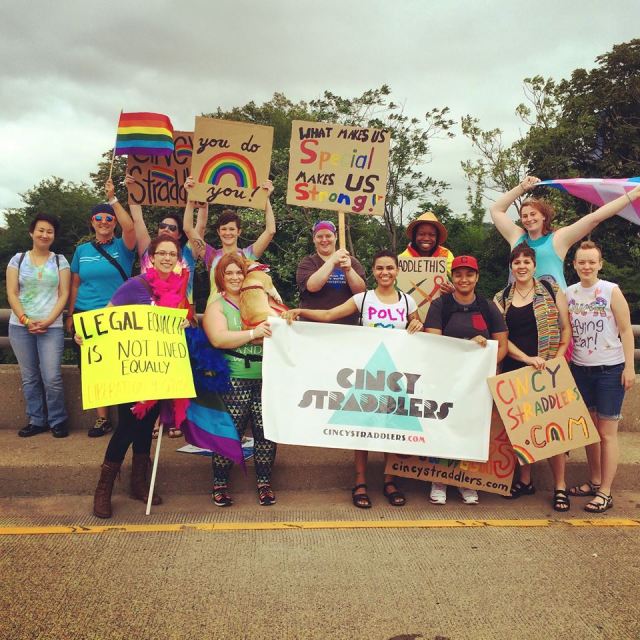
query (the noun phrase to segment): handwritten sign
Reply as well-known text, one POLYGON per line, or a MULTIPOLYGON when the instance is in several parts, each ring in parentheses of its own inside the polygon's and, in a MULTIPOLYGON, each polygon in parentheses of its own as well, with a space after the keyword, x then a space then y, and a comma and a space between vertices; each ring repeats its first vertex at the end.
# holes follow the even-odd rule
POLYGON ((556 358, 546 362, 543 370, 537 370, 530 366, 514 371, 489 378, 488 383, 493 397, 520 465, 529 464, 574 449, 599 442, 600 438, 564 358, 556 358))
POLYGON ((156 206, 186 206, 187 196, 184 184, 190 174, 193 133, 184 131, 174 131, 174 150, 170 156, 145 156, 129 155, 127 162, 127 171, 136 180, 136 184, 129 189, 129 204, 156 206))
POLYGON ((292 121, 287 199, 288 204, 321 209, 369 215, 383 215, 387 188, 390 133, 383 130, 314 122, 292 121))
POLYGON ((447 281, 446 266, 446 258, 432 258, 426 257, 416 258, 410 257, 406 258, 402 257, 398 259, 399 265, 399 271, 396 284, 400 290, 413 297, 417 305, 420 320, 424 323, 431 302, 440 296, 440 285, 447 281))
POLYGON ((265 209, 267 194, 260 187, 269 177, 273 136, 273 127, 196 116, 192 164, 192 174, 196 182, 193 192, 194 200, 207 202, 211 204, 223 204, 265 209))
POLYGON ((83 408, 86 409, 136 401, 195 397, 191 367, 182 322, 186 316, 186 310, 144 305, 128 305, 100 309, 73 315, 75 332, 83 338, 81 353, 82 362, 81 377, 83 408))
POLYGON ((503 495, 510 495, 510 490, 516 465, 516 458, 499 416, 492 414, 489 454, 489 459, 485 463, 416 456, 388 454, 385 473, 391 475, 473 489, 503 495))

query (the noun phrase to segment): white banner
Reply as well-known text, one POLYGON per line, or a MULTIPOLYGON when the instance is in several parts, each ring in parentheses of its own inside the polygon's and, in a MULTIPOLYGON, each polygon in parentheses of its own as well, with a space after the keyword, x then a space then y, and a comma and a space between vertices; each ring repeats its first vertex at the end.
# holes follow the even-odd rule
POLYGON ((273 335, 264 341, 262 402, 265 437, 278 443, 407 454, 485 462, 488 458, 492 399, 485 380, 496 374, 497 342, 490 341, 485 349, 474 342, 422 333, 410 336, 407 331, 301 322, 290 325, 278 318, 272 318, 271 323, 273 335))

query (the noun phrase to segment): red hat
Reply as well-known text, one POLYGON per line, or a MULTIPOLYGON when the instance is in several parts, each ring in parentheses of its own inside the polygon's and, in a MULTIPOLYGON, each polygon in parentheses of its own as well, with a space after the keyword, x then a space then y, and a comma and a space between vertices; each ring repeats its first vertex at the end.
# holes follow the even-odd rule
POLYGON ((461 267, 466 267, 474 270, 479 273, 479 269, 477 261, 475 257, 466 255, 455 257, 452 263, 451 271, 461 267))

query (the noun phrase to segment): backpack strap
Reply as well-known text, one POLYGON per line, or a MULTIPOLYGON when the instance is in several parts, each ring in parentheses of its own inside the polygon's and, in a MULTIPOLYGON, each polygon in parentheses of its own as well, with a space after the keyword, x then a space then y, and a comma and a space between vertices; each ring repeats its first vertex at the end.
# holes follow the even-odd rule
POLYGON ((91 244, 98 253, 99 253, 111 263, 118 271, 123 280, 123 281, 127 281, 128 277, 125 272, 121 265, 116 261, 114 257, 109 254, 104 248, 103 246, 92 240, 91 244))
POLYGON ((369 291, 365 290, 360 308, 359 315, 359 326, 363 326, 362 320, 363 316, 363 312, 366 296, 368 292, 369 291))
POLYGON ((455 311, 457 303, 454 301, 453 294, 450 293, 439 296, 442 301, 441 324, 441 329, 443 333, 451 318, 451 317, 455 311))
POLYGON ((556 294, 553 288, 553 286, 548 280, 544 279, 540 279, 539 282, 543 285, 550 295, 555 303, 556 299, 556 294))
POLYGON ((19 272, 20 270, 21 265, 24 260, 26 253, 27 252, 24 252, 20 254, 20 257, 18 261, 18 265, 17 266, 19 272))

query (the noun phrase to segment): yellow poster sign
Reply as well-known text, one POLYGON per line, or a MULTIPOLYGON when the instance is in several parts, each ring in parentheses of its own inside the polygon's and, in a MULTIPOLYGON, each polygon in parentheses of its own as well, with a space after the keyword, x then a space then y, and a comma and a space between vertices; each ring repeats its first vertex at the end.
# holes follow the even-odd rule
POLYGON ((126 305, 85 312, 73 315, 75 331, 83 340, 81 351, 82 366, 81 371, 82 401, 84 409, 138 401, 195 397, 195 392, 189 355, 182 323, 186 316, 186 310, 146 305, 126 305))

